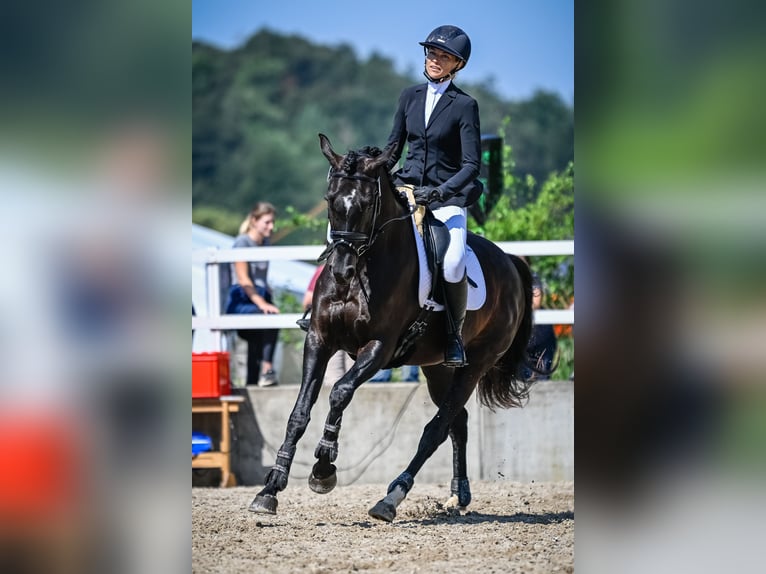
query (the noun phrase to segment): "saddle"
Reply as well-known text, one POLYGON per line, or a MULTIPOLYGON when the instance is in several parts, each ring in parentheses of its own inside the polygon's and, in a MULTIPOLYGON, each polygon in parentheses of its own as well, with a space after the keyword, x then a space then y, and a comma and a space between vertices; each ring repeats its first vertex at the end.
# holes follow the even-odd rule
POLYGON ((446 252, 449 245, 449 231, 445 224, 439 220, 435 218, 430 210, 425 210, 422 225, 419 229, 423 239, 426 256, 426 260, 432 279, 429 297, 443 304, 443 295, 440 287, 443 280, 441 270, 446 252))
MULTIPOLYGON (((416 227, 423 240, 426 261, 431 277, 431 286, 428 298, 439 297, 434 301, 443 304, 442 290, 439 288, 443 280, 441 270, 446 252, 449 245, 449 231, 444 223, 434 217, 431 211, 422 206, 416 206, 414 217, 416 227)), ((406 195, 411 205, 415 206, 413 191, 415 186, 405 185, 396 188, 406 195)), ((472 287, 477 287, 477 283, 469 276, 467 280, 472 287)))

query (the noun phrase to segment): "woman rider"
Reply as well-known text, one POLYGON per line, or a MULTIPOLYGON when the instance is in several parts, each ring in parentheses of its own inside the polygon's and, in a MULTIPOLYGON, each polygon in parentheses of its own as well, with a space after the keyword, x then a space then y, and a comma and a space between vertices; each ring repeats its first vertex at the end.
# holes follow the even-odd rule
POLYGON ((466 365, 466 359, 461 337, 466 308, 467 289, 466 272, 466 209, 480 197, 483 187, 477 179, 480 170, 481 144, 479 113, 477 101, 454 85, 453 80, 458 71, 465 67, 471 53, 471 42, 466 33, 456 26, 445 25, 435 28, 421 44, 424 48, 425 56, 424 74, 429 82, 407 88, 401 93, 388 145, 397 146, 387 168, 391 169, 398 163, 406 143, 408 150, 403 167, 393 174, 397 187, 412 187, 416 203, 427 206, 436 218, 448 227, 450 239, 443 266, 445 301, 449 315, 444 365, 457 367, 466 365))

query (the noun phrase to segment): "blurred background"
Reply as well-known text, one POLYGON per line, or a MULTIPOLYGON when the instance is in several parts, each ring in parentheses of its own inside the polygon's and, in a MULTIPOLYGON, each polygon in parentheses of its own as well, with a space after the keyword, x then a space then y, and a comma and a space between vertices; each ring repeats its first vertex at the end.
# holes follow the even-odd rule
POLYGON ((4 2, 0 31, 0 240, 3 250, 0 297, 0 568, 4 572, 169 572, 190 566, 189 541, 188 447, 190 421, 189 308, 189 245, 191 149, 191 109, 189 61, 190 8, 188 2, 25 2, 4 2))
POLYGON ((577 179, 576 199, 578 382, 576 393, 576 567, 588 572, 759 571, 757 519, 764 509, 766 398, 764 391, 766 300, 763 296, 766 184, 763 131, 766 112, 759 101, 766 79, 761 69, 766 51, 763 5, 751 2, 648 1, 578 2, 576 15, 577 179))

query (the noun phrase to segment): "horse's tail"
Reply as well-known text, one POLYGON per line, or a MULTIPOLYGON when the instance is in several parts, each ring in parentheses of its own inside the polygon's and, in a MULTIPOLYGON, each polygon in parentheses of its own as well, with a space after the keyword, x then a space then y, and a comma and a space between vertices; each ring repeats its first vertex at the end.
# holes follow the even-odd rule
POLYGON ((525 376, 525 368, 529 368, 527 349, 533 328, 533 303, 532 274, 527 264, 515 255, 508 255, 520 275, 523 289, 524 301, 524 315, 510 347, 496 363, 481 379, 478 388, 478 393, 481 403, 493 410, 497 407, 504 408, 521 407, 528 396, 533 381, 525 376))

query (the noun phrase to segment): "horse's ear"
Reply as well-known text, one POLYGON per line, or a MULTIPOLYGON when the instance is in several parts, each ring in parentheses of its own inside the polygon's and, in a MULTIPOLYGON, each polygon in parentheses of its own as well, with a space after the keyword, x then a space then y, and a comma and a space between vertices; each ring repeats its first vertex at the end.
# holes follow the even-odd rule
POLYGON ((337 170, 339 169, 341 164, 342 156, 335 153, 328 138, 323 134, 319 132, 320 147, 324 156, 325 156, 333 168, 337 170))

